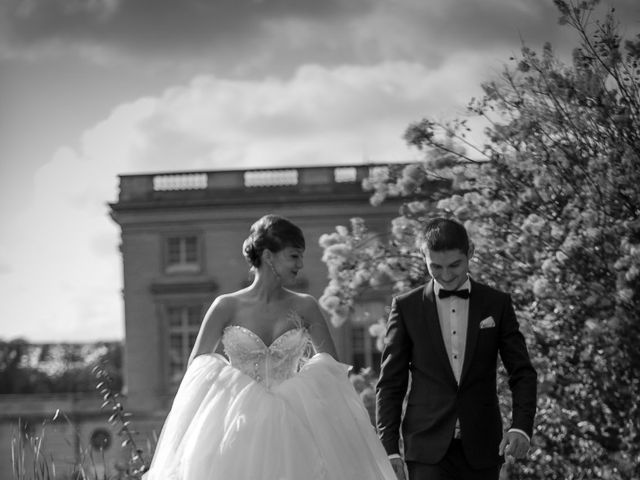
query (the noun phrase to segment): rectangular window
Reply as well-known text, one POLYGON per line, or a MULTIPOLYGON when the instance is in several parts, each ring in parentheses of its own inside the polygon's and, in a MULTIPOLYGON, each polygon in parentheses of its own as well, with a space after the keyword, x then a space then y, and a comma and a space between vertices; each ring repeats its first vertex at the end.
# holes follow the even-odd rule
POLYGON ((165 269, 166 273, 198 273, 200 270, 199 238, 195 235, 183 235, 181 236, 175 236, 167 237, 166 242, 166 256, 165 269))
POLYGON ((368 331, 370 325, 364 324, 353 324, 351 330, 352 364, 356 372, 363 368, 371 367, 376 371, 380 370, 381 352, 377 351, 376 340, 368 331))
POLYGON ((170 306, 166 308, 167 316, 167 322, 169 358, 168 369, 169 384, 174 388, 180 382, 186 369, 188 358, 193 348, 201 323, 203 312, 202 306, 198 305, 189 305, 187 306, 170 306))

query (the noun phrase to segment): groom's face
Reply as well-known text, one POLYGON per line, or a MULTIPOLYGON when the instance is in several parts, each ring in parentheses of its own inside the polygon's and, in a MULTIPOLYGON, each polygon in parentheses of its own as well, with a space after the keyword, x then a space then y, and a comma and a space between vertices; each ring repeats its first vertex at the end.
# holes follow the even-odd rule
POLYGON ((467 279, 469 267, 469 259, 472 251, 465 253, 458 249, 450 250, 434 251, 424 247, 423 253, 428 270, 432 278, 438 282, 444 288, 450 290, 454 290, 460 287, 467 279))

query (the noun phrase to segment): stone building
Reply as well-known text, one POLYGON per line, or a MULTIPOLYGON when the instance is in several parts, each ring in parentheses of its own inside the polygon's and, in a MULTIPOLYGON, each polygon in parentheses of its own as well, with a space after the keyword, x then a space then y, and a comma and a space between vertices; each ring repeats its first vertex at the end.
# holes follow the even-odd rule
MULTIPOLYGON (((351 217, 363 217, 371 230, 383 233, 389 229, 389 220, 398 215, 399 202, 388 201, 376 208, 369 204, 369 193, 362 190, 361 183, 373 169, 386 167, 371 165, 352 166, 157 173, 121 176, 118 200, 110 205, 112 218, 121 228, 121 250, 123 269, 123 297, 125 328, 124 357, 125 409, 133 414, 132 425, 139 433, 138 439, 144 450, 151 450, 180 380, 205 311, 216 296, 246 286, 250 281, 249 268, 242 255, 241 246, 253 222, 266 213, 275 213, 288 217, 304 230, 307 246, 302 271, 295 289, 320 297, 327 282, 327 271, 318 241, 322 234, 333 232, 338 225, 348 225, 351 217)), ((100 397, 92 394, 64 394, 60 395, 0 395, 0 439, 6 443, 0 451, 0 478, 11 478, 9 442, 18 418, 26 419, 30 434, 42 435, 45 420, 46 450, 60 462, 76 462, 83 456, 92 455, 98 476, 106 464, 108 472, 115 473, 114 464, 123 465, 124 459, 116 429, 107 422, 107 415, 100 407, 100 397), (68 417, 51 420, 56 409, 66 412, 68 417), (100 445, 107 447, 101 452, 95 447, 100 445)), ((389 297, 375 295, 361 301, 350 321, 332 331, 341 360, 358 368, 377 365, 380 357, 367 331, 369 325, 383 315, 389 297)))
MULTIPOLYGON (((121 245, 124 279, 123 291, 126 331, 125 360, 125 380, 128 409, 133 412, 135 425, 148 436, 158 429, 171 403, 205 312, 215 296, 246 286, 250 281, 250 271, 240 249, 251 224, 264 214, 275 213, 291 219, 304 230, 307 245, 302 272, 295 289, 320 297, 327 282, 327 271, 318 242, 320 235, 334 231, 337 225, 348 225, 351 217, 362 217, 372 231, 387 232, 391 218, 398 215, 398 202, 389 201, 378 207, 370 206, 369 193, 362 190, 361 183, 373 169, 386 167, 370 165, 294 168, 124 175, 120 177, 120 190, 117 202, 111 204, 111 216, 121 228, 121 245)), ((350 322, 332 331, 342 361, 359 368, 378 364, 379 356, 374 341, 367 332, 368 326, 382 315, 389 299, 383 295, 363 300, 350 322)))

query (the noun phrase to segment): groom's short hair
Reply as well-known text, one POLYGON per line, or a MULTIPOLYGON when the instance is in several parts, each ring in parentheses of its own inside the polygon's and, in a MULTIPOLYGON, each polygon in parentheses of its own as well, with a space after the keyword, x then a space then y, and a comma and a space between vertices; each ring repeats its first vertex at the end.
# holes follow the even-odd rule
POLYGON ((461 224, 454 220, 442 217, 438 217, 433 219, 427 223, 423 231, 422 240, 421 245, 423 249, 428 249, 432 251, 461 250, 465 255, 469 253, 470 246, 470 241, 465 227, 461 224))

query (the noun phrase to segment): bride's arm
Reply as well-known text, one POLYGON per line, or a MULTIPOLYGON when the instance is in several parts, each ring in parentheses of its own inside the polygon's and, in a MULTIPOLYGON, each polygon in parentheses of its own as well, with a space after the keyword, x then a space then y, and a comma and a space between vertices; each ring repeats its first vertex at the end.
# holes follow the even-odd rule
POLYGON ((313 296, 305 295, 304 302, 303 316, 309 332, 315 350, 319 353, 327 353, 337 360, 337 353, 334 342, 325 318, 316 299, 313 296))
POLYGON ((189 366, 195 358, 200 355, 213 353, 217 347, 222 335, 224 329, 231 317, 232 301, 228 296, 223 295, 216 298, 206 313, 203 320, 192 351, 189 357, 188 364, 189 366))

